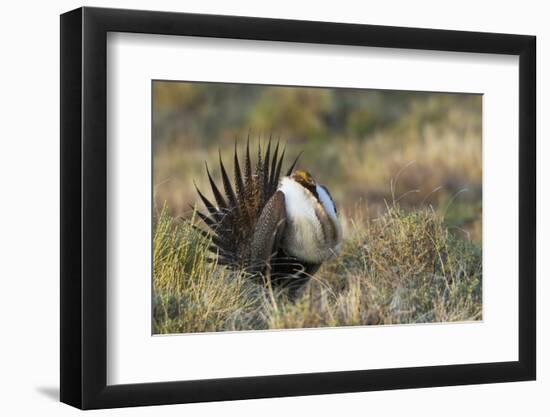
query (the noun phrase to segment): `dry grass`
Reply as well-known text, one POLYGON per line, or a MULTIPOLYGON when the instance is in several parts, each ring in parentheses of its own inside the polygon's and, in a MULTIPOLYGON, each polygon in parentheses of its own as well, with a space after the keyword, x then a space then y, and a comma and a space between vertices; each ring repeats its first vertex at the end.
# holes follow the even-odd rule
POLYGON ((191 226, 195 219, 187 220, 178 224, 168 217, 164 209, 160 214, 155 224, 153 255, 154 297, 154 333, 175 333, 216 331, 222 329, 230 330, 244 327, 250 324, 238 322, 243 318, 239 312, 253 308, 254 300, 253 293, 258 290, 250 285, 245 274, 232 272, 218 266, 214 263, 207 262, 208 248, 210 241, 196 232, 191 226))
POLYGON ((154 247, 154 333, 181 333, 213 331, 324 327, 378 324, 422 323, 480 320, 482 311, 481 280, 481 250, 475 243, 455 237, 446 227, 442 216, 429 208, 406 212, 394 204, 382 215, 372 220, 363 206, 343 215, 345 240, 342 252, 338 257, 326 263, 305 288, 303 294, 294 302, 290 302, 281 294, 274 294, 269 287, 264 288, 253 283, 244 271, 235 272, 206 261, 209 242, 193 230, 194 217, 176 221, 163 209, 155 220, 154 247))

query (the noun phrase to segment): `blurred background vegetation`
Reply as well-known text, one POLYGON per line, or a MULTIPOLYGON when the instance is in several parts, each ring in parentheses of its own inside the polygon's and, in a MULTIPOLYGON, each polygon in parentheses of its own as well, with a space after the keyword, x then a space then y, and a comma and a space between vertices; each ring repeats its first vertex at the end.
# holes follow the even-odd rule
POLYGON ((431 206, 444 220, 449 231, 460 237, 481 245, 482 155, 482 95, 356 89, 287 87, 255 85, 153 81, 153 179, 155 204, 159 209, 165 205, 171 216, 189 216, 197 199, 193 181, 203 190, 208 190, 203 162, 207 160, 214 176, 219 180, 218 152, 219 148, 228 167, 232 167, 232 152, 236 140, 241 153, 249 133, 253 144, 266 141, 270 134, 287 144, 287 162, 304 150, 298 166, 311 172, 318 182, 327 186, 343 216, 350 218, 359 206, 366 207, 370 219, 380 217, 394 202, 407 212, 431 206))

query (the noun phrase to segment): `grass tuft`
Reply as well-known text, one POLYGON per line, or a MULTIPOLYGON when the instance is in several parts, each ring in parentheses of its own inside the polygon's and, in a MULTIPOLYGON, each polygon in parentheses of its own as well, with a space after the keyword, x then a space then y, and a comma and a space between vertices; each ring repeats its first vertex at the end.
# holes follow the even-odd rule
POLYGON ((179 221, 173 220, 165 208, 155 218, 154 238, 153 313, 154 333, 188 333, 221 331, 348 326, 358 325, 420 323, 481 320, 482 310, 482 268, 480 247, 471 241, 458 238, 446 228, 443 216, 429 207, 408 212, 395 205, 378 218, 371 219, 363 208, 356 209, 352 216, 342 215, 345 228, 343 249, 339 256, 326 263, 305 288, 300 297, 294 302, 254 283, 245 271, 232 271, 209 260, 208 246, 212 243, 194 229, 195 216, 179 221))

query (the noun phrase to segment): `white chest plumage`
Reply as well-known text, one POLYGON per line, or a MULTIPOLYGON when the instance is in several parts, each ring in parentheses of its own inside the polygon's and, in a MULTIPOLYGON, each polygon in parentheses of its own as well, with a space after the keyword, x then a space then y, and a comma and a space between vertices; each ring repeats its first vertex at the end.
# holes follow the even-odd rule
POLYGON ((316 190, 319 197, 319 200, 307 189, 291 178, 285 176, 281 181, 279 188, 285 195, 285 204, 287 223, 282 241, 282 246, 288 254, 308 263, 320 263, 337 253, 340 249, 341 237, 341 228, 333 202, 323 187, 317 186, 316 190))

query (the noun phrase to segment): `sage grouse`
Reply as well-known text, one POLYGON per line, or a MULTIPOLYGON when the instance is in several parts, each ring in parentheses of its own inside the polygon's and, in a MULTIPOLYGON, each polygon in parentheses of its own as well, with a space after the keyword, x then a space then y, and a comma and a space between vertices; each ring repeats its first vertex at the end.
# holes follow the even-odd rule
POLYGON ((264 153, 258 143, 258 155, 254 165, 251 160, 249 140, 247 141, 243 173, 240 166, 236 143, 234 154, 234 179, 230 180, 220 154, 219 159, 222 187, 217 187, 206 163, 206 172, 216 205, 212 203, 195 185, 198 194, 207 209, 206 213, 196 212, 209 229, 208 233, 199 229, 204 234, 209 234, 212 240, 211 251, 217 254, 218 263, 226 265, 234 269, 243 269, 249 271, 253 277, 261 277, 264 283, 268 283, 275 289, 281 289, 291 298, 295 298, 303 286, 318 269, 325 260, 338 253, 341 245, 342 232, 335 205, 327 189, 316 182, 308 172, 294 169, 300 155, 298 155, 282 178, 281 173, 285 150, 279 155, 279 143, 272 149, 271 138, 264 153))

